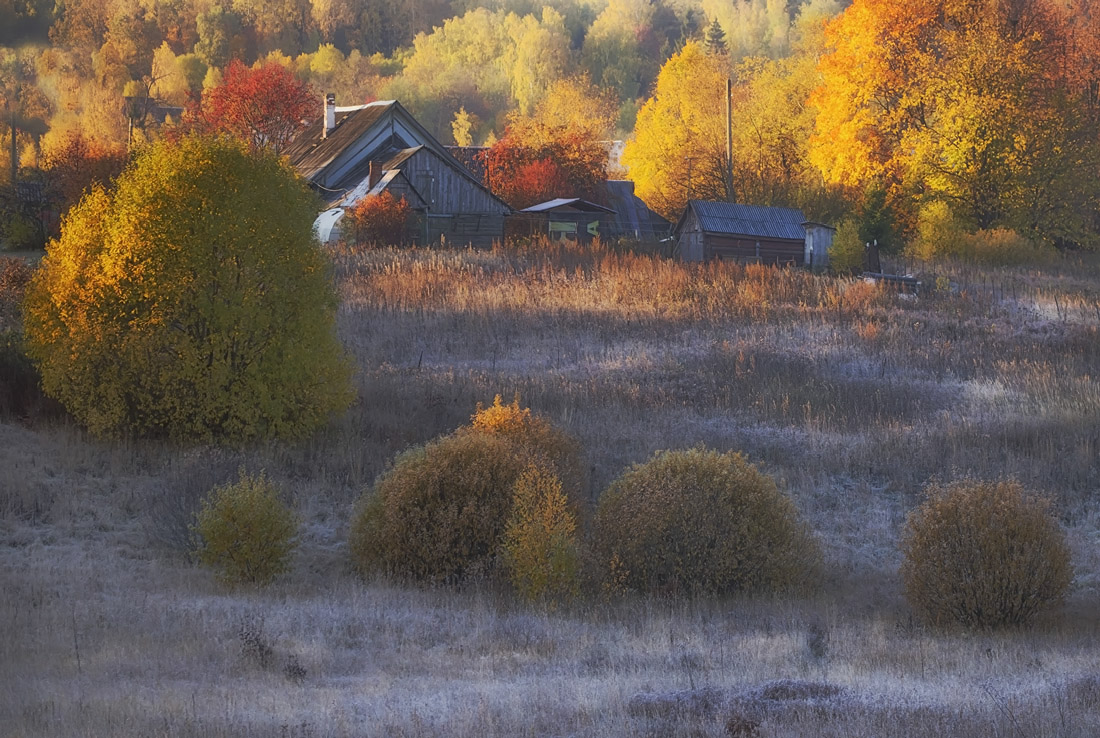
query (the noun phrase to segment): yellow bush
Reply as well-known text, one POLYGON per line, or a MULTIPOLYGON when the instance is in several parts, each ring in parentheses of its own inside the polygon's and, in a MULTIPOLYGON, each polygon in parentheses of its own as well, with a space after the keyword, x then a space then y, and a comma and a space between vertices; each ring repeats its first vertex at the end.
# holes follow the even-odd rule
POLYGON ((904 557, 901 573, 910 606, 931 623, 939 625, 955 623, 970 627, 985 628, 1028 623, 1040 611, 1060 603, 1072 579, 1070 553, 1060 529, 1051 516, 1047 499, 1027 494, 1019 483, 967 481, 945 486, 932 485, 926 490, 927 500, 909 516, 901 545, 904 557))
POLYGON ((956 217, 947 203, 940 201, 931 201, 921 207, 918 217, 916 238, 909 244, 908 249, 911 255, 926 261, 941 257, 962 256, 967 249, 967 234, 964 224, 956 217))
POLYGON ((514 589, 528 601, 567 599, 575 596, 578 590, 579 556, 575 535, 576 520, 570 509, 560 481, 553 473, 534 465, 529 465, 514 485, 512 510, 506 526, 503 542, 505 561, 514 589))
POLYGON ((840 222, 829 250, 829 270, 835 274, 850 274, 863 272, 865 263, 865 253, 864 244, 859 236, 859 224, 853 219, 849 218, 840 222))
POLYGON ((278 490, 263 474, 253 477, 242 472, 238 482, 213 489, 203 502, 193 529, 196 556, 201 563, 216 569, 223 580, 231 582, 266 583, 287 570, 291 555, 296 547, 297 520, 294 514, 279 498, 278 490))
POLYGON ((302 437, 351 402, 350 365, 335 335, 336 295, 328 277, 326 261, 310 229, 317 209, 314 196, 284 161, 269 153, 252 152, 241 142, 190 136, 149 146, 118 179, 114 191, 92 190, 66 215, 59 240, 52 242, 26 293, 25 320, 28 352, 41 371, 43 388, 95 434, 114 436, 132 434, 203 440, 302 437))
MULTIPOLYGON (((498 574, 502 544, 513 505, 514 486, 522 473, 531 463, 543 464, 559 478, 562 467, 577 476, 582 468, 575 440, 515 403, 503 405, 498 397, 492 408, 479 408, 470 425, 399 455, 359 503, 350 528, 349 547, 358 568, 365 573, 377 571, 399 577, 432 582, 457 581, 473 576, 498 574)), ((581 508, 578 488, 561 480, 569 513, 581 508)))
POLYGON ((797 585, 816 572, 820 555, 815 541, 800 520, 792 501, 777 488, 776 482, 747 461, 740 453, 696 449, 662 452, 646 463, 634 466, 615 481, 602 496, 595 517, 595 544, 602 562, 627 587, 635 590, 680 593, 717 593, 782 590, 797 585))
MULTIPOLYGON (((490 407, 484 407, 479 403, 469 426, 475 431, 499 436, 514 444, 535 463, 548 463, 560 479, 564 488, 570 491, 570 498, 576 500, 587 487, 588 479, 579 446, 576 440, 541 416, 533 414, 529 408, 522 408, 517 395, 510 404, 504 405, 499 393, 490 407)), ((579 507, 572 510, 576 514, 583 512, 579 507)))

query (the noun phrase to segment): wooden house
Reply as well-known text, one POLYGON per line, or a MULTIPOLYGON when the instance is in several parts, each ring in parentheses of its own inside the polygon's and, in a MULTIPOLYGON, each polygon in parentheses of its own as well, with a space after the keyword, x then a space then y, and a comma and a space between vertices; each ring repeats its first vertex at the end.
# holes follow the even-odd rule
POLYGON ((614 219, 615 211, 602 205, 579 198, 559 198, 531 206, 520 211, 509 222, 509 234, 520 235, 546 234, 552 240, 567 240, 586 243, 604 234, 608 224, 614 219))
POLYGON ((284 151, 291 163, 313 186, 327 206, 314 225, 322 242, 340 239, 342 215, 364 197, 389 192, 398 197, 404 196, 418 218, 410 236, 415 242, 481 246, 488 246, 504 237, 504 218, 512 212, 508 205, 494 195, 396 101, 381 101, 353 107, 337 107, 331 94, 324 103, 324 115, 300 134, 284 151))
POLYGON ((605 183, 607 198, 607 203, 614 212, 614 216, 602 233, 609 239, 627 239, 640 242, 654 243, 667 238, 672 228, 672 224, 647 206, 635 193, 634 182, 629 180, 610 180, 605 183))
POLYGON ((827 266, 828 252, 835 229, 825 224, 808 221, 799 209, 690 200, 673 233, 676 250, 683 261, 694 262, 717 260, 730 260, 745 263, 822 267, 827 266))

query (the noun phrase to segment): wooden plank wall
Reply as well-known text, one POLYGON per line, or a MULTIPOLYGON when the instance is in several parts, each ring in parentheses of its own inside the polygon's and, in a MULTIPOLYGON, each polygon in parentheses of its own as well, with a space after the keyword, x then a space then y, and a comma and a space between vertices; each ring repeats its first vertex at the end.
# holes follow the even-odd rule
POLYGON ((773 239, 758 239, 746 237, 705 235, 705 254, 707 259, 729 260, 744 263, 760 263, 772 265, 802 265, 804 261, 804 242, 773 239), (759 242, 759 254, 756 248, 759 242))
POLYGON ((429 149, 425 148, 419 151, 400 166, 402 171, 412 184, 429 203, 429 209, 434 214, 487 214, 504 215, 508 209, 502 203, 458 170, 456 162, 447 162, 429 149))

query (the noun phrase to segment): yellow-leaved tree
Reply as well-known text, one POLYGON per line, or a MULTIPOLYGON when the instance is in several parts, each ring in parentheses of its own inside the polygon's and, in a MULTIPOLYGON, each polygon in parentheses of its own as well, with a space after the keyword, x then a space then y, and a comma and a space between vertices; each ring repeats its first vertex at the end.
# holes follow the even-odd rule
POLYGON ((41 370, 43 387, 94 433, 107 436, 138 435, 184 439, 243 441, 256 438, 302 437, 351 402, 350 364, 334 333, 336 296, 310 225, 315 215, 314 199, 300 179, 276 156, 228 139, 196 136, 150 146, 120 177, 113 191, 96 188, 71 210, 30 285, 24 307, 28 352, 41 370))
POLYGON ((636 184, 636 194, 665 218, 676 219, 689 199, 727 200, 731 193, 726 174, 725 125, 725 94, 728 66, 723 58, 706 54, 701 44, 689 42, 680 52, 669 59, 659 73, 654 94, 644 105, 638 115, 634 136, 624 147, 623 162, 636 184))

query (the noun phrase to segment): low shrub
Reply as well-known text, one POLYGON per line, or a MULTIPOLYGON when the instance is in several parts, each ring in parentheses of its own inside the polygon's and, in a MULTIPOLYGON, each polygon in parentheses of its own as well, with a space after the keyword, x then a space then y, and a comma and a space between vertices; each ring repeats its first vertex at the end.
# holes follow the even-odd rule
POLYGON ((410 215, 410 207, 404 195, 399 200, 391 193, 387 191, 379 195, 373 195, 365 197, 347 211, 345 216, 350 226, 350 237, 356 244, 385 245, 402 245, 406 240, 406 232, 410 215))
POLYGON ((526 468, 534 464, 559 479, 567 513, 575 518, 580 506, 578 478, 584 476, 577 443, 570 437, 516 402, 504 406, 498 397, 491 408, 478 407, 470 425, 399 455, 359 502, 351 524, 349 546, 356 565, 363 573, 380 572, 390 576, 430 582, 453 582, 476 576, 492 576, 499 573, 505 533, 514 507, 515 484, 526 468))
POLYGON ((930 201, 921 207, 918 217, 915 237, 909 245, 907 250, 912 257, 927 261, 942 257, 960 257, 966 252, 968 235, 965 225, 954 213, 949 205, 942 201, 930 201))
POLYGON ((843 275, 860 273, 864 270, 865 264, 864 244, 859 236, 859 224, 853 219, 849 218, 840 222, 829 250, 829 269, 835 274, 843 275))
POLYGON ((908 602, 924 618, 935 625, 958 624, 969 627, 984 628, 1025 624, 1042 611, 1061 602, 1073 578, 1069 551, 1062 532, 1050 514, 1048 500, 1028 493, 1015 481, 991 482, 965 481, 946 486, 932 485, 926 490, 927 500, 909 516, 901 544, 904 557, 901 573, 908 602))
POLYGON ((462 429, 399 455, 360 504, 351 525, 349 545, 358 567, 364 572, 379 571, 390 576, 430 582, 450 582, 495 572, 501 541, 512 504, 512 487, 525 466, 522 459, 506 439, 462 429))
POLYGON ((641 591, 683 593, 718 593, 783 590, 799 584, 816 571, 820 557, 817 544, 800 520, 792 501, 779 490, 774 480, 749 463, 743 455, 696 448, 690 450, 661 452, 645 464, 636 465, 619 477, 602 496, 595 516, 595 539, 600 559, 626 587, 641 591))
POLYGON ((560 481, 553 473, 532 464, 518 478, 513 488, 513 505, 504 533, 503 550, 505 561, 513 587, 524 599, 554 601, 573 598, 578 592, 580 560, 576 538, 576 520, 570 509, 560 481))
POLYGON ((215 569, 223 580, 232 583, 267 583, 288 569, 291 556, 296 547, 298 522, 293 512, 280 500, 278 489, 264 475, 250 476, 242 471, 238 482, 213 489, 204 500, 193 529, 195 555, 201 563, 215 569))
MULTIPOLYGON (((517 446, 519 451, 528 457, 531 463, 548 466, 560 479, 564 489, 569 490, 571 499, 579 503, 579 499, 588 485, 588 478, 579 443, 567 433, 559 429, 543 417, 532 413, 530 409, 521 407, 519 397, 515 396, 510 404, 504 405, 499 393, 491 406, 483 407, 480 402, 471 420, 470 428, 475 431, 500 436, 517 446)), ((577 505, 573 508, 574 514, 583 514, 583 508, 577 505)))

